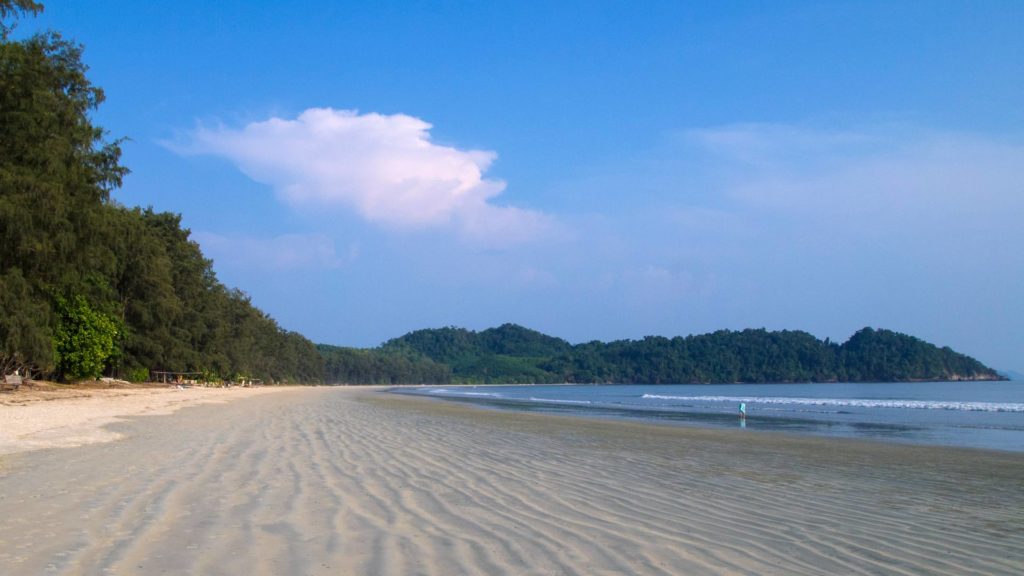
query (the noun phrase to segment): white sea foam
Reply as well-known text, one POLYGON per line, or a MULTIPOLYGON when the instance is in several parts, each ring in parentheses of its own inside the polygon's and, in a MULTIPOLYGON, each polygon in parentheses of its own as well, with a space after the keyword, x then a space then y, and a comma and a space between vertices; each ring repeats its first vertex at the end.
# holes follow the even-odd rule
POLYGON ((778 397, 730 396, 684 396, 645 394, 641 398, 655 400, 745 403, 775 405, 805 405, 839 407, 883 408, 910 409, 998 412, 1024 412, 1024 403, 1003 403, 891 399, 863 399, 778 397))
POLYGON ((467 391, 465 390, 454 390, 443 388, 437 388, 435 389, 430 389, 425 392, 431 394, 455 396, 468 396, 491 397, 501 397, 499 393, 467 391))
POLYGON ((551 403, 566 404, 586 405, 590 405, 592 401, 580 400, 554 399, 530 397, 530 401, 551 403))

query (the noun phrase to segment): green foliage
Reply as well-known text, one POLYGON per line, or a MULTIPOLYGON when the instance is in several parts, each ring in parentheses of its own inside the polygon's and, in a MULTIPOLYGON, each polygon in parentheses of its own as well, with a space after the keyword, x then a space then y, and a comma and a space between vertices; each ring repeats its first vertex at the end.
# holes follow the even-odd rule
POLYGON ((125 377, 128 381, 137 383, 144 382, 148 382, 150 378, 150 371, 146 368, 143 367, 125 371, 125 377))
POLYGON ((330 383, 355 384, 400 384, 405 383, 444 384, 451 382, 451 372, 448 367, 417 354, 410 354, 405 351, 370 350, 340 347, 321 344, 316 348, 324 360, 324 381, 330 383))
POLYGON ((820 340, 803 331, 770 332, 766 330, 720 331, 709 334, 675 338, 649 337, 637 341, 591 342, 572 346, 565 341, 509 324, 478 333, 456 328, 417 331, 388 342, 381 349, 420 355, 451 367, 453 382, 468 383, 729 383, 934 380, 998 378, 995 372, 973 359, 902 334, 884 330, 863 329, 842 345, 820 340))
POLYGON ((111 241, 117 255, 110 277, 117 309, 129 328, 123 342, 124 356, 121 371, 144 367, 159 370, 202 372, 211 380, 228 379, 235 375, 261 379, 267 382, 320 382, 323 377, 323 362, 312 343, 300 335, 280 328, 275 321, 254 306, 243 292, 226 288, 217 279, 210 260, 204 257, 188 230, 181 227, 181 216, 147 210, 117 208, 119 223, 111 241))
POLYGON ((12 268, 0 275, 0 375, 12 373, 16 370, 20 369, 30 372, 48 369, 52 363, 52 353, 50 325, 50 309, 46 302, 33 297, 32 288, 19 269, 12 268))
POLYGON ((0 42, 0 254, 5 266, 17 267, 36 285, 57 292, 87 293, 89 272, 104 265, 109 253, 96 236, 102 228, 103 210, 111 189, 119 185, 127 170, 119 165, 120 149, 117 142, 104 143, 102 130, 92 124, 87 115, 103 101, 103 91, 91 85, 85 75, 86 67, 81 61, 81 47, 62 39, 58 33, 47 33, 19 42, 0 42))
POLYGON ((972 378, 978 375, 996 376, 996 372, 974 359, 955 352, 947 347, 939 348, 913 337, 886 330, 864 328, 853 335, 840 349, 840 364, 850 380, 875 381, 884 381, 908 379, 929 380, 955 380, 972 378))
POLYGON ((577 346, 571 353, 554 358, 545 367, 562 375, 569 381, 668 383, 821 381, 835 380, 829 347, 805 332, 793 331, 771 332, 762 330, 722 331, 704 335, 672 338, 648 337, 639 341, 620 341, 607 344, 594 342, 577 346))
POLYGON ((43 5, 32 0, 0 0, 0 40, 5 40, 13 29, 15 25, 15 22, 7 23, 8 19, 15 20, 25 13, 36 15, 43 11, 43 5))
POLYGON ((503 383, 548 383, 562 381, 558 375, 540 367, 543 362, 554 355, 568 353, 572 348, 569 342, 512 324, 505 324, 499 327, 477 332, 452 327, 430 330, 419 330, 389 341, 382 346, 382 350, 421 356, 450 367, 454 382, 503 383))
POLYGON ((57 297, 57 323, 54 336, 54 356, 58 375, 69 380, 96 378, 101 374, 107 361, 113 355, 118 331, 117 323, 112 319, 94 310, 82 296, 75 296, 69 300, 61 297, 57 297))
POLYGON ((52 32, 15 42, 6 39, 13 18, 38 12, 42 6, 26 0, 0 0, 4 35, 0 43, 0 295, 4 316, 0 320, 0 363, 4 368, 23 367, 58 376, 90 377, 105 369, 109 374, 137 379, 150 370, 190 371, 223 376, 240 373, 269 382, 293 381, 318 382, 323 378, 323 361, 311 341, 285 330, 252 305, 245 294, 222 286, 178 215, 121 207, 109 199, 110 191, 118 186, 128 169, 120 165, 120 141, 106 142, 104 131, 92 123, 89 114, 103 102, 103 92, 88 81, 81 47, 52 32), (120 326, 109 350, 103 317, 120 326), (50 296, 54 294, 76 294, 62 305, 50 296))

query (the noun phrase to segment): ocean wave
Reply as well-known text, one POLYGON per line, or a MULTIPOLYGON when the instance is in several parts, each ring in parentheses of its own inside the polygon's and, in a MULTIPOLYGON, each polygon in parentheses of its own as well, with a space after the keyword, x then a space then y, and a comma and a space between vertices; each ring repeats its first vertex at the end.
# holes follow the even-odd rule
POLYGON ((462 396, 481 397, 502 397, 501 394, 488 392, 480 392, 460 390, 454 390, 443 388, 439 388, 435 389, 430 389, 425 391, 425 393, 440 395, 446 395, 454 397, 462 396))
POLYGON ((644 394, 641 398, 658 400, 745 403, 775 405, 804 405, 838 407, 882 408, 907 409, 942 410, 995 412, 1024 412, 1024 403, 963 402, 958 401, 863 399, 763 397, 721 396, 681 396, 650 394, 644 394))
POLYGON ((591 401, 581 400, 552 399, 545 398, 530 397, 530 401, 538 402, 542 402, 564 404, 587 405, 593 404, 591 401))

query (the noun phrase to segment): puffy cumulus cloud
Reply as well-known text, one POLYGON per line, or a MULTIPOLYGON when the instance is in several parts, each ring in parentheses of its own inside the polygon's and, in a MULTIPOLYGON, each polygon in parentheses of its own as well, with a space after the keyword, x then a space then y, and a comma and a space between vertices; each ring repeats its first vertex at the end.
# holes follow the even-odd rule
POLYGON ((466 238, 492 246, 525 241, 543 234, 553 222, 543 213, 491 203, 505 188, 504 182, 483 177, 497 155, 491 151, 463 150, 431 142, 429 122, 407 115, 360 114, 355 111, 316 108, 307 110, 293 120, 277 118, 251 123, 241 129, 204 127, 195 131, 181 152, 217 155, 229 159, 250 178, 273 187, 284 200, 295 207, 318 209, 335 206, 349 207, 369 221, 393 228, 453 228, 466 238))

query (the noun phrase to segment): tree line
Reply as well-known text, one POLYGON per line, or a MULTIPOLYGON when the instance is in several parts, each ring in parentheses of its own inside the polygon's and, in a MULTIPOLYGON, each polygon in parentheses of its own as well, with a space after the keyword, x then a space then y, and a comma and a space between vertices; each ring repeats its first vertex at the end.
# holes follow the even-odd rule
POLYGON ((417 384, 446 384, 451 382, 452 377, 451 368, 444 364, 436 362, 416 353, 407 353, 374 349, 364 349, 318 344, 317 348, 324 360, 324 382, 335 384, 374 385, 417 384))
POLYGON ((40 33, 18 42, 9 38, 17 17, 41 11, 40 4, 26 0, 0 0, 0 265, 0 366, 5 374, 17 370, 61 380, 93 378, 102 374, 144 381, 150 369, 200 373, 209 379, 258 378, 270 381, 320 381, 324 364, 314 345, 301 335, 283 329, 253 305, 243 292, 223 286, 178 215, 121 206, 110 197, 129 170, 120 164, 121 140, 110 140, 104 130, 91 122, 90 115, 104 100, 103 91, 88 81, 81 47, 55 32, 40 33))
POLYGON ((383 344, 379 352, 421 358, 450 367, 452 383, 624 383, 655 384, 680 383, 865 382, 967 380, 1002 379, 995 371, 972 358, 945 347, 941 348, 914 337, 883 329, 863 328, 842 344, 818 339, 803 331, 752 329, 671 338, 652 336, 639 340, 622 340, 607 343, 596 341, 576 345, 512 324, 477 332, 453 327, 416 331, 383 344))

